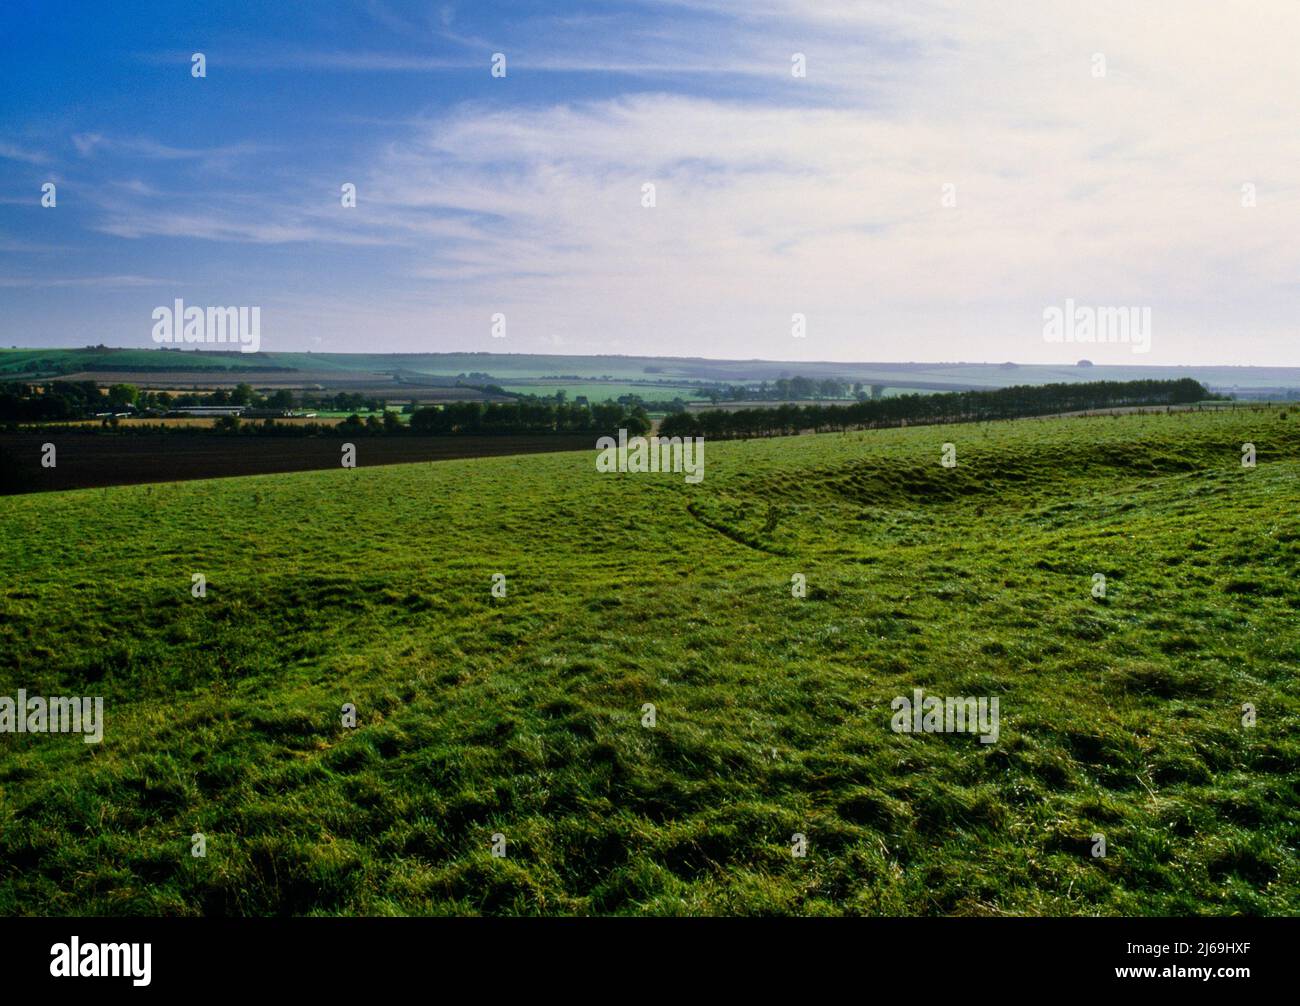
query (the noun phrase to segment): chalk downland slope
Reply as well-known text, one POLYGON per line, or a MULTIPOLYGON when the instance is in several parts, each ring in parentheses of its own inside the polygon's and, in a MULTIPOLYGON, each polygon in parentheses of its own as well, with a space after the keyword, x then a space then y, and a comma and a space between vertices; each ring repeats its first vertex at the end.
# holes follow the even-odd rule
POLYGON ((1275 409, 937 427, 710 444, 700 486, 673 475, 597 474, 593 451, 100 489, 0 499, 0 694, 104 695, 107 721, 99 746, 65 735, 0 735, 0 912, 21 914, 478 913, 1142 914, 1299 912, 1300 659, 1300 418, 1275 409), (890 700, 917 687, 932 695, 999 697, 1000 738, 892 732, 890 700), (956 444, 957 468, 940 467, 942 443, 956 444), (192 573, 207 577, 207 598, 190 597, 192 573), (1257 467, 1241 467, 1242 443, 1257 445, 1257 467), (342 704, 356 704, 357 728, 341 726, 342 704), (190 856, 193 833, 206 836, 206 858, 190 856), (807 836, 807 856, 791 855, 793 834, 807 836), (1094 573, 1106 575, 1106 598, 1092 597, 1094 573), (794 574, 806 576, 807 597, 791 596, 794 574), (506 575, 507 596, 492 596, 494 573, 506 575), (506 857, 492 857, 493 834, 506 836, 506 857))

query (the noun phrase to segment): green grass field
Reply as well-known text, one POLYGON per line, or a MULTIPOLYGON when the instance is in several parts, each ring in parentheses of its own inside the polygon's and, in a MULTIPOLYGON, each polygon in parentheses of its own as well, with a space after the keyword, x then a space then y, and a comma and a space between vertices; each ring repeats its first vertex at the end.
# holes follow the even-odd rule
POLYGON ((0 735, 0 912, 8 914, 542 913, 1191 914, 1300 912, 1300 584, 1300 417, 1275 409, 923 428, 709 444, 701 485, 675 475, 597 474, 594 451, 0 497, 0 694, 104 695, 107 723, 98 746, 71 735, 0 735), (919 686, 932 695, 999 697, 1000 738, 892 732, 890 700, 919 686), (957 468, 939 465, 943 442, 957 445, 957 468), (194 572, 207 576, 207 598, 190 597, 194 572), (1258 467, 1242 468, 1244 441, 1257 445, 1258 467), (342 704, 356 704, 356 729, 341 725, 342 704), (506 574, 507 597, 492 597, 492 574, 506 574), (207 857, 191 856, 193 833, 206 835, 207 857), (1090 596, 1096 572, 1108 578, 1105 599, 1090 596), (807 576, 807 597, 792 597, 793 574, 807 576), (807 856, 791 855, 792 834, 807 836, 807 856), (505 858, 491 855, 495 833, 506 836, 505 858), (656 726, 642 726, 644 703, 656 706, 656 726), (1105 835, 1106 857, 1093 857, 1093 834, 1105 835), (1256 707, 1256 725, 1242 725, 1242 703, 1256 707))
MULTIPOLYGON (((197 370, 213 368, 237 369, 292 365, 268 359, 268 354, 244 354, 237 351, 222 352, 166 352, 156 349, 114 349, 110 350, 42 348, 38 349, 0 348, 0 380, 31 380, 27 373, 33 369, 43 373, 53 373, 57 370, 67 373, 93 368, 108 363, 118 369, 169 367, 197 370)), ((105 381, 112 381, 112 372, 104 372, 105 381)))

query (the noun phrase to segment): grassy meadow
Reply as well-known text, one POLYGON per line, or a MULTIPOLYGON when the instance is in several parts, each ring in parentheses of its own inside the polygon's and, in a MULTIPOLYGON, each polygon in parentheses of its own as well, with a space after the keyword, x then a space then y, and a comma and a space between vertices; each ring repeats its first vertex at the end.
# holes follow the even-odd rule
POLYGON ((0 734, 0 914, 1294 914, 1300 911, 1300 415, 1270 410, 1037 420, 707 444, 702 484, 671 474, 598 474, 590 451, 0 497, 0 695, 104 695, 107 724, 101 745, 70 735, 0 734), (939 696, 998 696, 1000 738, 892 732, 890 700, 918 688, 939 696), (957 468, 939 465, 943 442, 956 444, 957 468), (191 574, 205 574, 207 597, 191 597, 191 574), (1258 448, 1257 468, 1240 464, 1245 441, 1258 448), (342 704, 356 704, 357 727, 342 726, 342 704), (793 574, 807 576, 807 597, 792 597, 793 574), (792 834, 807 836, 807 856, 791 855, 792 834), (1107 576, 1106 598, 1091 596, 1095 572, 1107 576), (206 857, 191 856, 193 833, 206 836, 206 857), (494 573, 506 575, 506 597, 491 594, 494 573), (506 836, 506 856, 492 856, 493 834, 506 836), (1093 834, 1105 835, 1106 857, 1093 857, 1093 834), (1256 725, 1242 725, 1242 703, 1256 707, 1256 725))

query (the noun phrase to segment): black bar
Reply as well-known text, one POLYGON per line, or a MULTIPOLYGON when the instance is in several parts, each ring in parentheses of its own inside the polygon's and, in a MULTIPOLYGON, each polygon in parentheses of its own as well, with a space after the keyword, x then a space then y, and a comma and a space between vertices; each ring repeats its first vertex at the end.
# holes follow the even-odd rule
POLYGON ((968 918, 964 919, 381 919, 297 918, 234 920, 184 919, 9 919, 0 924, 0 956, 7 991, 61 987, 81 992, 105 989, 210 992, 281 989, 352 996, 381 991, 389 982, 434 980, 430 988, 488 992, 518 983, 573 991, 661 986, 664 992, 704 981, 734 990, 752 985, 760 991, 778 973, 811 992, 837 975, 850 976, 859 990, 896 982, 918 994, 970 995, 1020 983, 1039 992, 1164 987, 1183 993, 1194 986, 1224 995, 1262 981, 1270 987, 1294 975, 1294 951, 1300 920, 1237 918, 1149 919, 968 918), (84 957, 87 944, 149 944, 149 985, 136 987, 132 976, 54 977, 52 948, 76 937, 84 957))

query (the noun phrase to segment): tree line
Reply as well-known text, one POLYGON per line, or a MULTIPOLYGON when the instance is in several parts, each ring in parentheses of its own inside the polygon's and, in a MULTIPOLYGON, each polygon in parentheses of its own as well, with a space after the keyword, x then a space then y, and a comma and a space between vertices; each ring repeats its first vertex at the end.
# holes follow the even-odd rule
POLYGON ((413 433, 435 435, 512 433, 594 433, 600 435, 616 433, 618 429, 627 429, 630 435, 642 435, 650 430, 650 419, 642 406, 611 402, 586 405, 540 398, 525 398, 507 402, 454 402, 435 407, 419 408, 411 415, 410 428, 413 433))
POLYGON ((666 417, 659 430, 660 436, 701 436, 714 439, 790 435, 805 432, 840 431, 926 423, 986 421, 1128 406, 1183 404, 1216 398, 1200 382, 1188 378, 1173 380, 1110 381, 1016 386, 993 390, 911 394, 839 404, 782 405, 777 407, 689 412, 666 417))
MULTIPOLYGON (((782 404, 775 407, 676 413, 664 418, 659 431, 662 436, 700 436, 716 439, 785 435, 926 423, 983 421, 1127 406, 1181 404, 1215 398, 1198 381, 1186 378, 1172 381, 1141 380, 1019 386, 993 390, 912 394, 842 403, 782 404)), ((585 433, 602 436, 626 429, 631 436, 644 435, 652 426, 641 404, 609 402, 588 405, 532 396, 502 402, 453 402, 414 409, 408 424, 376 402, 381 415, 352 415, 339 424, 289 424, 224 417, 212 427, 221 432, 293 436, 332 434, 449 436, 458 435, 585 433)), ((165 407, 177 401, 141 394, 131 385, 115 385, 102 395, 93 382, 54 382, 35 395, 31 387, 0 386, 0 422, 37 422, 85 418, 107 407, 165 407)), ((244 384, 232 392, 219 391, 203 397, 203 404, 292 404, 288 391, 264 398, 244 384)), ((152 425, 132 427, 140 431, 166 428, 152 425)), ((347 397, 349 406, 361 404, 347 397)))
POLYGON ((537 399, 502 402, 455 402, 418 408, 410 416, 409 424, 402 421, 398 412, 389 409, 363 417, 355 413, 340 422, 279 422, 276 418, 248 419, 233 415, 217 417, 210 426, 175 426, 162 423, 136 423, 112 428, 125 434, 226 434, 289 437, 334 436, 456 436, 464 435, 571 434, 587 433, 595 437, 615 434, 623 428, 633 436, 648 434, 652 425, 643 407, 604 403, 589 406, 537 399))

